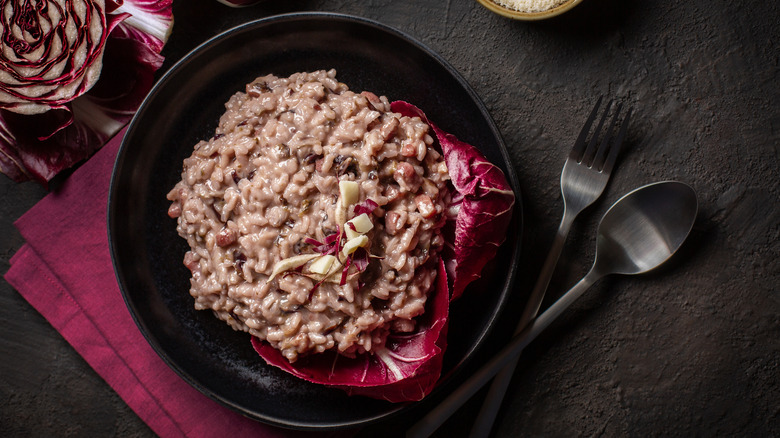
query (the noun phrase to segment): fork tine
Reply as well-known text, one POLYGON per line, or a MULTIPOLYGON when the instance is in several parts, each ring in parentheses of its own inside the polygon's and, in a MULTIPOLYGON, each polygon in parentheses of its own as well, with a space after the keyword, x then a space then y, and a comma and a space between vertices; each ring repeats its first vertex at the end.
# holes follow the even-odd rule
POLYGON ((590 167, 592 165, 594 156, 596 151, 596 144, 597 144, 601 129, 608 114, 612 106, 613 101, 611 99, 607 104, 598 124, 594 130, 592 134, 586 150, 582 157, 581 162, 586 165, 590 167))
POLYGON ((618 153, 622 146, 623 141, 627 130, 632 112, 632 108, 629 108, 613 145, 608 156, 603 168, 603 172, 609 174, 612 170, 616 161, 618 153))
POLYGON ((592 162, 592 167, 599 171, 603 170, 604 164, 604 160, 613 138, 613 132, 622 108, 622 104, 618 104, 609 126, 607 133, 604 136, 596 152, 596 155, 592 162))
POLYGON ((578 162, 582 160, 585 144, 585 140, 590 130, 590 128, 598 112, 599 108, 604 96, 600 96, 595 105, 580 133, 568 157, 570 157, 578 162))

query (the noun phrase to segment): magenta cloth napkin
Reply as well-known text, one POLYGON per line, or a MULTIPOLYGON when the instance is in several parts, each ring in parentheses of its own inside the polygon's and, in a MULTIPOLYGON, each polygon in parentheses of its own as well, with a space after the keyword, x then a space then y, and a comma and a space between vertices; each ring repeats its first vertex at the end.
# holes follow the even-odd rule
POLYGON ((124 129, 91 159, 74 172, 57 192, 50 193, 15 223, 27 242, 13 257, 5 278, 33 306, 43 315, 142 419, 161 437, 260 436, 265 437, 315 436, 315 434, 279 429, 249 419, 213 401, 189 385, 160 359, 137 328, 121 296, 110 259, 106 226, 106 205, 112 167, 123 135, 124 129))

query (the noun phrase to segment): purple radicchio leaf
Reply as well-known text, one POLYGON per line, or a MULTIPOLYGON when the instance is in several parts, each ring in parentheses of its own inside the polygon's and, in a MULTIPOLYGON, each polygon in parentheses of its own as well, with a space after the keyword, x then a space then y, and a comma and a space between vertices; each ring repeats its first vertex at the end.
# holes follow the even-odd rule
POLYGON ((353 258, 352 257, 348 257, 345 262, 342 271, 339 284, 340 286, 344 286, 346 284, 347 278, 349 271, 349 269, 352 263, 353 258))
POLYGON ((304 241, 306 243, 313 246, 313 250, 323 255, 333 255, 340 251, 341 247, 341 240, 342 234, 339 227, 339 231, 328 235, 324 238, 324 242, 320 242, 315 239, 307 237, 304 241))
POLYGON ((495 255, 500 245, 505 239, 515 200, 515 195, 501 170, 489 161, 473 146, 459 140, 453 135, 445 132, 429 121, 423 112, 412 104, 401 101, 391 103, 392 110, 406 116, 418 116, 432 127, 441 146, 445 159, 452 184, 457 194, 453 194, 453 203, 449 209, 458 211, 453 221, 449 219, 443 230, 447 244, 443 254, 452 285, 452 299, 458 298, 463 292, 468 284, 479 277, 483 268, 495 255))
POLYGON ((104 2, 99 0, 51 0, 47 2, 36 2, 12 0, 0 0, 0 29, 2 49, 0 53, 0 108, 22 114, 39 114, 52 109, 62 109, 69 102, 89 90, 100 77, 102 58, 106 39, 111 31, 122 19, 127 18, 123 14, 107 16, 104 2))
POLYGON ((361 247, 356 249, 352 256, 354 264, 358 272, 363 272, 367 269, 369 262, 370 257, 369 253, 366 249, 361 247))
MULTIPOLYGON (((85 64, 89 64, 99 75, 93 74, 95 80, 78 86, 58 87, 58 92, 45 94, 47 101, 34 96, 21 104, 0 95, 0 170, 15 181, 34 179, 44 184, 61 171, 87 158, 118 132, 130 119, 153 84, 155 71, 162 65, 163 58, 160 54, 172 24, 171 1, 131 0, 120 2, 109 0, 100 12, 105 23, 104 30, 100 37, 100 55, 86 58, 85 64), (68 90, 73 92, 69 95, 63 94, 68 90)), ((51 38, 33 36, 27 41, 13 43, 19 46, 29 44, 43 46, 53 44, 51 38)), ((1 71, 7 72, 13 67, 5 57, 0 60, 1 71)), ((37 21, 47 18, 30 15, 29 26, 34 29, 37 21)), ((1 76, 2 87, 15 82, 1 76)), ((74 0, 75 3, 92 4, 87 0, 74 0)), ((4 47, 9 44, 6 33, 2 42, 4 47)), ((50 7, 61 2, 49 1, 50 7)))
POLYGON ((363 214, 371 215, 378 206, 376 202, 370 199, 366 199, 366 200, 358 204, 353 207, 354 215, 357 216, 363 214))
POLYGON ((443 262, 440 261, 436 282, 427 301, 425 313, 418 317, 416 331, 406 334, 390 334, 384 347, 372 353, 361 354, 352 359, 332 351, 303 357, 291 364, 278 350, 257 338, 252 338, 253 347, 268 363, 307 381, 337 387, 352 395, 360 395, 392 402, 419 401, 430 393, 440 377, 444 352, 446 348, 446 338, 449 304, 446 274, 443 262))
POLYGON ((126 37, 140 42, 156 53, 160 53, 171 32, 173 23, 172 6, 173 0, 126 0, 120 3, 116 12, 131 14, 120 27, 126 37))

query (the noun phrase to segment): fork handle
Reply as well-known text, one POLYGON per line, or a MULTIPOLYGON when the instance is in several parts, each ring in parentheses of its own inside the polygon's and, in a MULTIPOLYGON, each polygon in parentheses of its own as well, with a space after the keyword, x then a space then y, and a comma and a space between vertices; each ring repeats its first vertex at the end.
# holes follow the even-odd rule
MULTIPOLYGON (((574 219, 575 215, 568 214, 568 210, 564 209, 564 213, 556 235, 536 283, 518 323, 515 334, 520 333, 533 319, 538 313, 546 291, 558 261, 568 234, 574 219)), ((486 438, 492 429, 519 359, 519 355, 513 359, 495 376, 480 410, 471 429, 470 438, 486 438)))

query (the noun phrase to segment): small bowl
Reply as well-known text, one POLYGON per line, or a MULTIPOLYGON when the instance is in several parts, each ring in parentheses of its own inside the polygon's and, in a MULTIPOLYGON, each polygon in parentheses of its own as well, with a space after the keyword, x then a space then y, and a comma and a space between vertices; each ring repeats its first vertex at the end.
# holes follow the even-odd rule
POLYGON ((524 12, 512 9, 501 5, 491 0, 477 0, 480 4, 495 13, 513 19, 530 21, 547 19, 561 14, 571 9, 575 6, 584 0, 566 0, 561 5, 539 12, 524 12))

